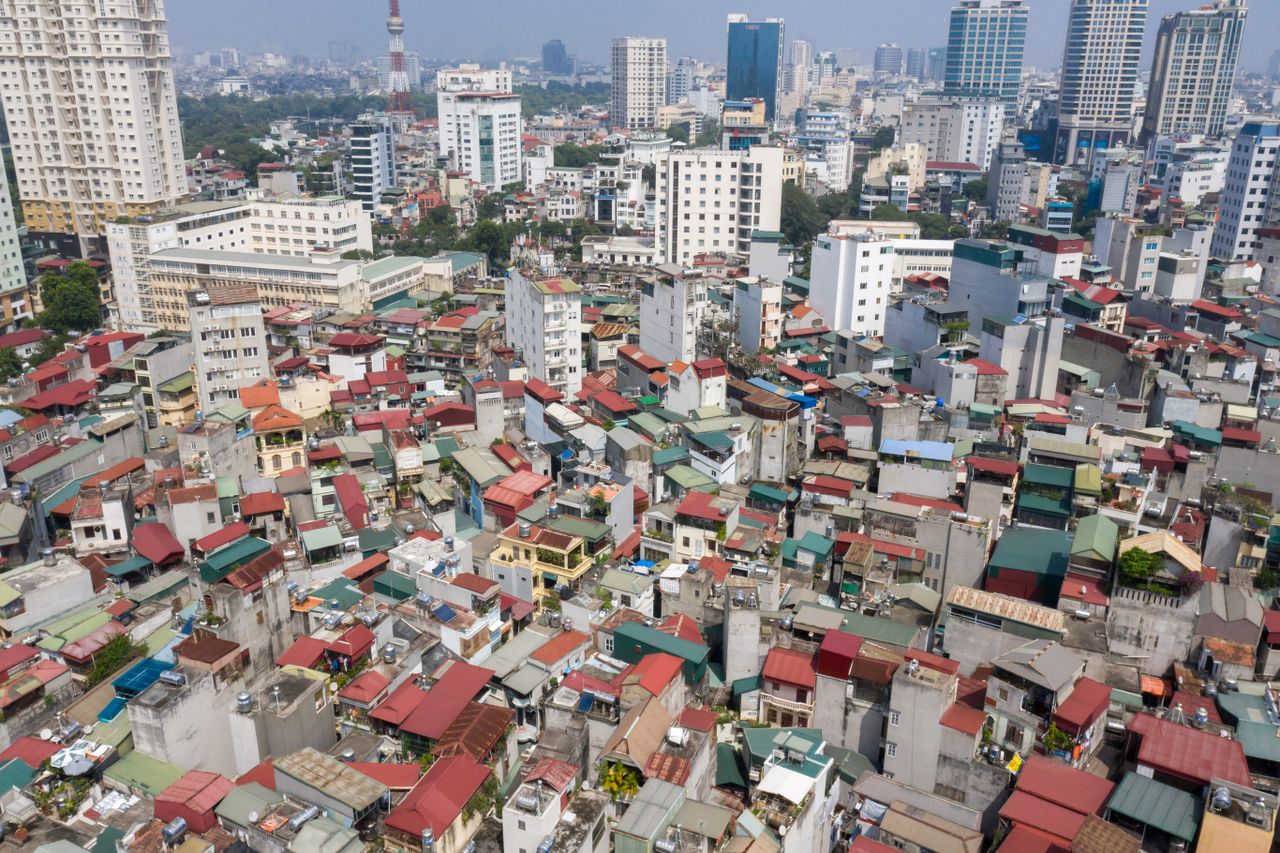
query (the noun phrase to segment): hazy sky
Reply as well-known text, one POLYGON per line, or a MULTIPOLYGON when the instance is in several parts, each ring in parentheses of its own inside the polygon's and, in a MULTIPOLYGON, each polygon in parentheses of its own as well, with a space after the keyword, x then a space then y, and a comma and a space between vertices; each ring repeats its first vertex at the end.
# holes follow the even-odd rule
MULTIPOLYGON (((862 62, 869 62, 876 45, 888 41, 919 47, 945 44, 947 16, 952 0, 755 0, 725 3, 718 0, 643 0, 639 2, 492 0, 401 0, 407 48, 441 60, 483 60, 537 55, 544 40, 561 37, 569 51, 588 61, 605 61, 611 37, 628 34, 667 37, 671 54, 723 61, 726 13, 741 12, 761 17, 782 15, 787 21, 787 39, 804 38, 820 49, 854 49, 862 62)), ((171 0, 167 5, 173 46, 192 52, 223 46, 325 57, 330 40, 349 40, 359 45, 363 56, 371 58, 386 51, 386 0, 225 0, 212 4, 187 0, 171 0)), ((1060 62, 1068 0, 1028 0, 1031 8, 1027 62, 1042 67, 1056 67, 1060 62)), ((1280 1, 1253 0, 1242 55, 1242 68, 1264 68, 1275 40, 1266 37, 1280 31, 1280 1)), ((1161 15, 1198 6, 1200 0, 1151 0, 1146 44, 1149 51, 1161 15)))

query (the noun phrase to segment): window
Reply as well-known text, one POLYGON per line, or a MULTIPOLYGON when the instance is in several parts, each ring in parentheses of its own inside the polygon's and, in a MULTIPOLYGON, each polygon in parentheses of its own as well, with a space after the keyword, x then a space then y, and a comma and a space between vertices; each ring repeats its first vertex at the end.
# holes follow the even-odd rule
POLYGON ((215 524, 215 513, 211 512, 206 512, 206 519, 208 524, 215 524))
POLYGON ((896 757, 896 753, 897 747, 896 743, 890 742, 886 742, 885 747, 885 751, 886 757, 896 757))
POLYGON ((900 712, 896 711, 890 711, 889 724, 892 726, 898 726, 900 722, 900 712))

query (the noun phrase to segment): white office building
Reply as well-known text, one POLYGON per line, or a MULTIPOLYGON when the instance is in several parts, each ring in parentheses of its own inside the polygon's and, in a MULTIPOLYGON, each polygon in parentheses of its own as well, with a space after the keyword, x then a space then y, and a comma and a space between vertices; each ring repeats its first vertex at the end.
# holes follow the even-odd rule
POLYGON ((927 161, 976 164, 984 170, 990 169, 994 154, 1000 143, 1005 123, 1005 105, 1002 101, 953 97, 930 97, 904 105, 897 143, 917 143, 925 146, 927 161))
POLYGON ((708 302, 707 281, 700 273, 687 273, 679 265, 667 264, 658 267, 655 274, 641 280, 639 327, 639 346, 642 351, 667 364, 676 361, 692 362, 697 359, 696 348, 697 334, 707 309, 708 302))
POLYGON ((317 248, 341 254, 353 250, 372 251, 371 222, 358 201, 334 197, 276 196, 260 193, 254 199, 213 202, 193 202, 145 216, 110 222, 106 227, 106 240, 114 278, 117 313, 122 329, 151 333, 163 328, 157 311, 156 296, 151 287, 151 258, 167 249, 184 248, 215 252, 256 253, 307 258, 317 248))
POLYGON ((352 196, 360 201, 363 209, 370 214, 375 210, 383 193, 396 184, 395 152, 395 133, 389 116, 379 115, 362 120, 351 126, 350 153, 353 187, 352 196))
POLYGON ((512 92, 512 72, 507 68, 487 69, 475 64, 463 64, 455 67, 440 69, 436 77, 438 117, 441 155, 447 156, 453 153, 457 138, 457 95, 466 93, 508 94, 512 92))
POLYGON ((520 182, 522 177, 522 135, 521 98, 516 94, 463 92, 451 95, 453 113, 451 125, 455 135, 448 147, 454 159, 455 166, 491 193, 508 185, 520 182))
POLYGON ((163 0, 100 0, 96 2, 33 2, 6 0, 0 4, 0 90, 26 226, 34 233, 78 233, 83 248, 91 248, 107 222, 119 215, 140 214, 182 198, 188 191, 163 0))
POLYGON ((517 268, 513 268, 506 284, 506 342, 520 353, 530 377, 540 378, 567 397, 573 397, 582 387, 581 287, 568 278, 529 278, 517 268))
POLYGON ((826 234, 818 236, 813 243, 810 282, 810 303, 826 320, 828 326, 836 331, 851 330, 858 336, 883 336, 886 312, 893 286, 895 264, 893 240, 867 233, 849 236, 826 234))
POLYGON ((272 375, 270 365, 261 303, 254 285, 225 284, 188 292, 186 298, 195 362, 199 410, 209 413, 238 400, 240 388, 272 375))
POLYGON ((619 130, 649 129, 656 126, 657 110, 667 103, 667 39, 628 36, 614 39, 612 43, 612 61, 610 125, 619 130))
POLYGON ((669 153, 660 157, 656 169, 656 244, 659 261, 688 265, 696 256, 711 253, 749 254, 752 232, 779 231, 785 150, 779 147, 756 145, 745 151, 696 149, 669 153))
POLYGON ((1272 120, 1248 121, 1236 136, 1227 166, 1225 183, 1220 198, 1217 223, 1211 249, 1213 256, 1225 260, 1253 260, 1257 241, 1257 230, 1269 222, 1280 200, 1277 196, 1277 150, 1280 146, 1280 121, 1272 120))
POLYGON ((14 209, 9 190, 9 182, 3 164, 0 164, 0 306, 3 310, 0 320, 0 327, 9 332, 24 319, 32 316, 32 306, 28 298, 27 283, 14 209))

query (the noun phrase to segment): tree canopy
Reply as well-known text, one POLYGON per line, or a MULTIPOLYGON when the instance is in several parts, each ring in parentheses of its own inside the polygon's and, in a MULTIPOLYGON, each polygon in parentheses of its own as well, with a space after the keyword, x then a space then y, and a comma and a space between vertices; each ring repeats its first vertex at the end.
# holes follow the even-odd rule
POLYGON ((605 149, 603 145, 581 145, 574 143, 564 143, 555 147, 554 152, 554 166, 561 168, 576 168, 599 162, 605 149))
POLYGON ((98 279, 95 270, 83 261, 70 263, 60 272, 44 273, 37 281, 43 308, 38 324, 58 334, 64 334, 71 330, 86 332, 98 327, 102 320, 102 307, 98 279))
POLYGON ((829 220, 816 203, 802 188, 788 181, 783 187, 780 216, 780 229, 790 243, 798 247, 806 245, 820 233, 829 220))

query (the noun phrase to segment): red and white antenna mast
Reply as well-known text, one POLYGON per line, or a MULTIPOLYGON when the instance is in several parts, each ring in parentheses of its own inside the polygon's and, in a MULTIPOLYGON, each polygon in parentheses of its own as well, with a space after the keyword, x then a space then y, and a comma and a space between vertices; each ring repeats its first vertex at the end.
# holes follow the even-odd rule
POLYGON ((388 111, 394 113, 411 113, 409 97, 409 79, 405 67, 403 35, 404 24, 400 14, 400 0, 389 0, 389 16, 387 22, 387 29, 390 37, 389 48, 389 69, 387 90, 388 100, 388 111))

